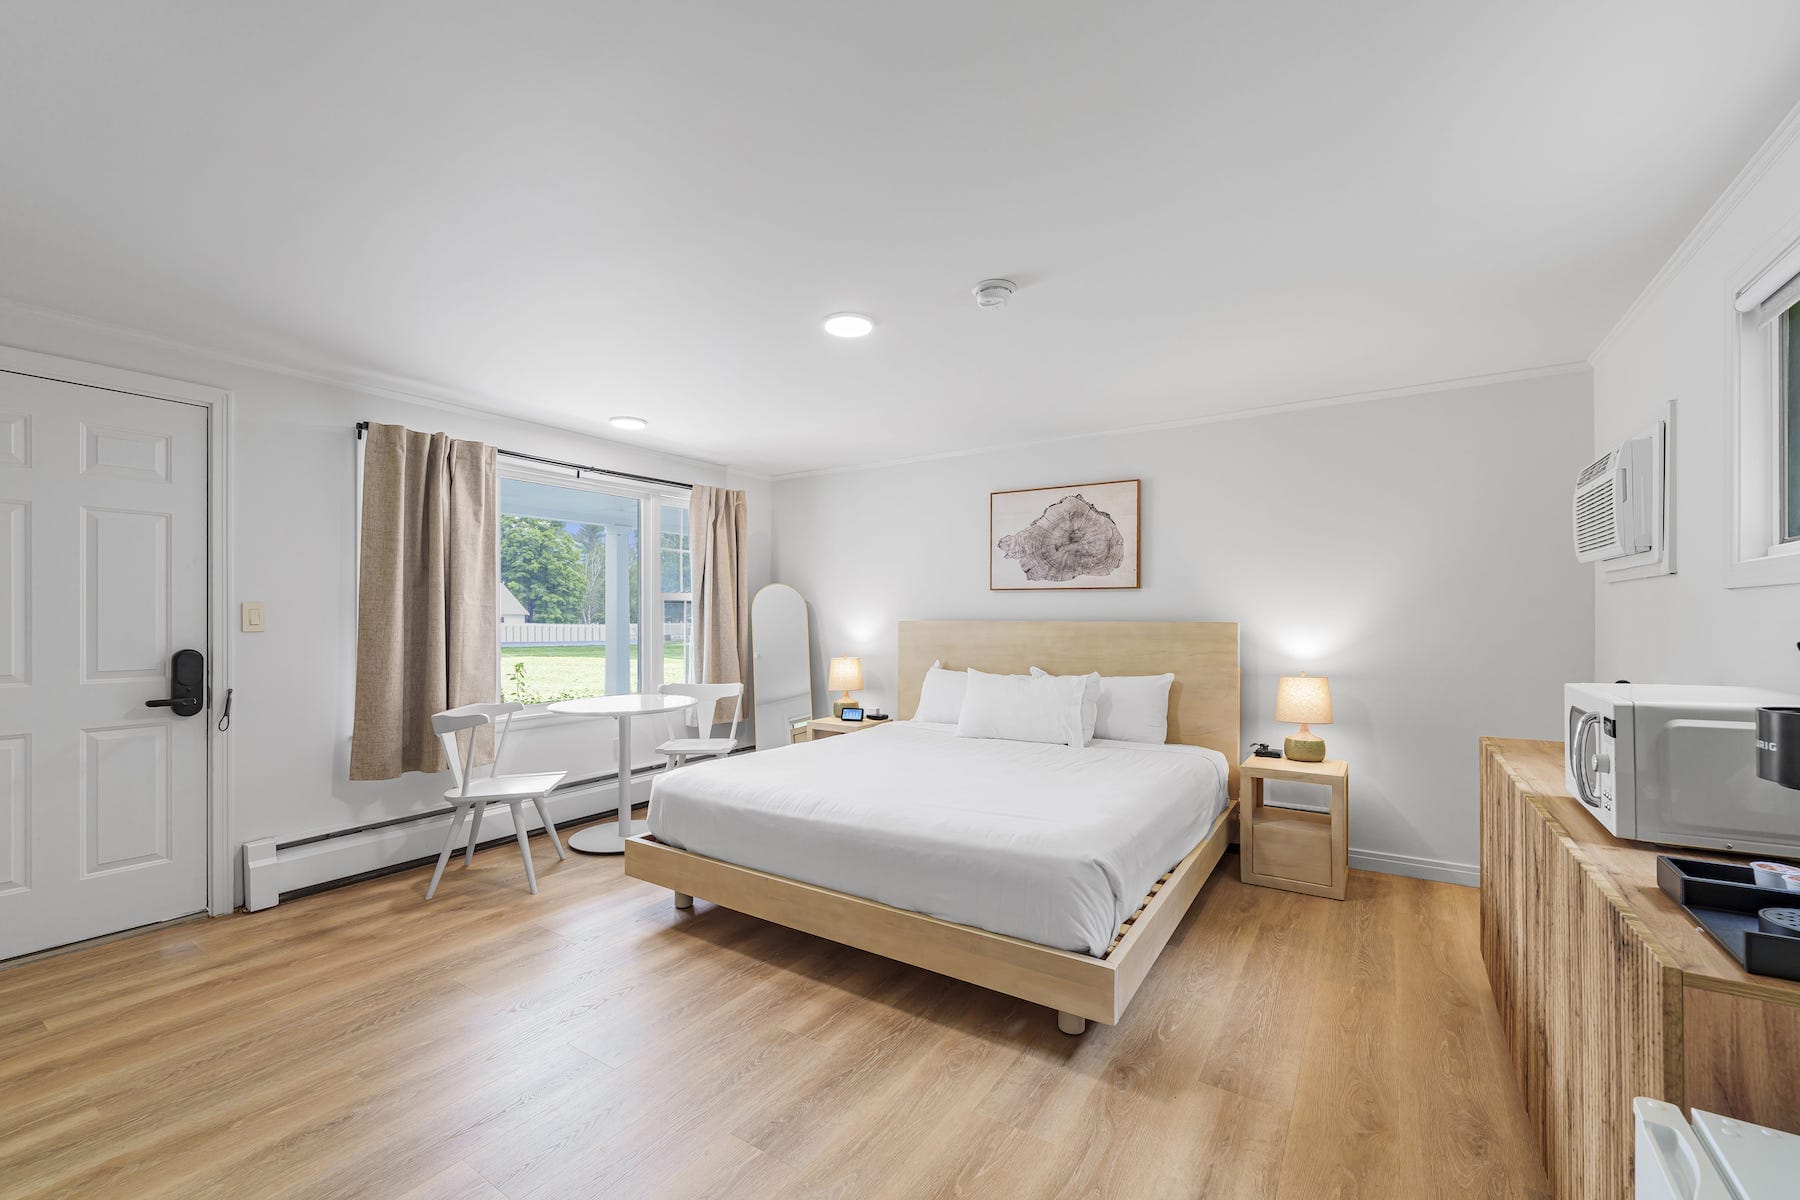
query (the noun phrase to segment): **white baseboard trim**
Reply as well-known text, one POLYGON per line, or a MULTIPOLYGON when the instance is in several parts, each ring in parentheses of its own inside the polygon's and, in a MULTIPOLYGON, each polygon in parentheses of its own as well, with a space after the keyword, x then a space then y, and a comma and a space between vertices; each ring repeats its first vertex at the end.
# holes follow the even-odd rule
POLYGON ((1348 854, 1350 866, 1357 869, 1479 888, 1480 872, 1478 864, 1459 863, 1377 851, 1359 850, 1352 848, 1348 854))
MULTIPOLYGON (((283 847, 279 838, 245 842, 242 857, 244 907, 251 912, 275 906, 284 895, 430 858, 440 853, 451 817, 447 814, 283 847)), ((549 801, 552 816, 559 827, 617 811, 617 783, 610 779, 554 793, 549 801)), ((511 813, 504 806, 489 807, 482 824, 483 842, 515 836, 511 813)), ((631 783, 633 805, 646 804, 657 771, 638 773, 631 783)), ((527 822, 530 830, 542 829, 534 817, 527 822)))
MULTIPOLYGON (((245 842, 242 855, 244 907, 251 912, 278 905, 281 896, 435 857, 440 852, 450 817, 445 815, 283 847, 278 838, 245 842)), ((1480 886, 1479 866, 1377 851, 1350 849, 1351 868, 1473 887, 1480 886)), ((560 827, 616 811, 616 783, 609 779, 555 793, 550 800, 551 813, 560 827)), ((514 833, 510 811, 494 806, 483 819, 484 842, 512 837, 514 833)), ((633 805, 646 804, 657 771, 638 773, 632 782, 633 805)), ((527 827, 534 831, 542 827, 533 819, 527 827)))

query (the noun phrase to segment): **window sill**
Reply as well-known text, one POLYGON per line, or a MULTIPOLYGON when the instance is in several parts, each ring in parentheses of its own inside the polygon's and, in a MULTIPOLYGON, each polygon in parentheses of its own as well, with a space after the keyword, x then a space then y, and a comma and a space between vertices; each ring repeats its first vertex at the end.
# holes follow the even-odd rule
POLYGON ((1725 587, 1733 589, 1800 584, 1800 554, 1789 549, 1753 558, 1740 559, 1727 565, 1725 587))

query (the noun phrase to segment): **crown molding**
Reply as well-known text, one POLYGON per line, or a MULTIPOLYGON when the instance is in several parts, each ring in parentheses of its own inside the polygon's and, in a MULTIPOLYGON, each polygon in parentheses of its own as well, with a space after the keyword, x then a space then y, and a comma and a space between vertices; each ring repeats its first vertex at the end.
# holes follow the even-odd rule
POLYGON ((597 431, 565 425, 502 410, 503 400, 372 372, 305 367, 202 346, 87 317, 0 297, 0 312, 86 330, 193 357, 479 418, 502 419, 563 435, 573 434, 677 463, 721 468, 746 478, 774 482, 903 466, 1077 440, 1170 430, 1318 408, 1391 399, 1434 392, 1461 390, 1586 371, 1591 360, 1439 380, 1406 386, 1312 398, 1237 409, 1169 421, 1079 432, 1032 440, 994 444, 902 458, 792 472, 762 472, 724 462, 678 454, 649 446, 625 445, 597 431))
POLYGON ((730 464, 664 450, 654 446, 623 443, 595 428, 558 424, 542 417, 507 410, 510 401, 385 374, 345 368, 308 367, 245 355, 170 338, 128 327, 0 296, 0 311, 28 319, 94 332, 162 350, 293 379, 335 387, 375 397, 416 404, 464 416, 502 420, 535 427, 557 435, 588 438, 632 452, 664 459, 672 463, 728 469, 730 464))
POLYGON ((1800 104, 1795 104, 1723 192, 1714 202, 1587 357, 1590 365, 1597 362, 1643 309, 1662 292, 1713 235, 1800 135, 1800 104))
POLYGON ((1445 391, 1458 391, 1589 371, 1589 363, 1579 361, 1449 379, 1397 387, 1247 407, 1176 420, 1063 434, 1056 436, 842 466, 775 474, 771 478, 776 482, 883 469, 1067 442, 1166 431, 1322 408, 1386 400, 1445 391))

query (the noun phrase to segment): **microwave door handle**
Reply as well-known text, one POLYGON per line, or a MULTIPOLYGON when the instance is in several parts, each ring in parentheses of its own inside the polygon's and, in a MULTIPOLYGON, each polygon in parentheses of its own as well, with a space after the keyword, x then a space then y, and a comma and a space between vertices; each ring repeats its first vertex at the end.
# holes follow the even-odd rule
POLYGON ((1600 725, 1599 713, 1587 712, 1580 718, 1572 751, 1574 759, 1574 775, 1580 800, 1590 808, 1599 809, 1600 805, 1590 783, 1590 773, 1598 767, 1598 750, 1589 751, 1590 739, 1600 725))

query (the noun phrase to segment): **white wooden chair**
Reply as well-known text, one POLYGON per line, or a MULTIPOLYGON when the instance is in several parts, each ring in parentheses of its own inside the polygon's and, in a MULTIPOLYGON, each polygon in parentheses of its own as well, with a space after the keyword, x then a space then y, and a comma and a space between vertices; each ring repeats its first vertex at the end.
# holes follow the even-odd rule
POLYGON ((671 769, 685 765, 688 759, 725 756, 737 748, 737 730, 741 715, 744 684, 739 682, 723 684, 666 684, 660 689, 663 694, 695 697, 696 703, 674 714, 690 736, 672 738, 656 747, 656 752, 667 757, 671 769), (719 738, 709 736, 717 704, 728 699, 735 701, 729 737, 719 738))
POLYGON ((427 901, 433 897, 450 856, 456 851, 464 818, 473 813, 466 845, 465 866, 470 864, 478 843, 482 816, 489 803, 509 806, 532 895, 538 892, 523 808, 527 801, 535 806, 560 860, 567 856, 545 803, 548 794, 565 778, 565 772, 512 775, 496 773, 512 715, 525 707, 519 703, 468 704, 433 716, 432 727, 439 737, 456 786, 445 792, 445 799, 455 806, 455 813, 426 895, 427 901), (475 730, 490 723, 498 726, 494 764, 478 777, 473 765, 475 730), (459 749, 457 734, 470 729, 467 750, 459 749))

